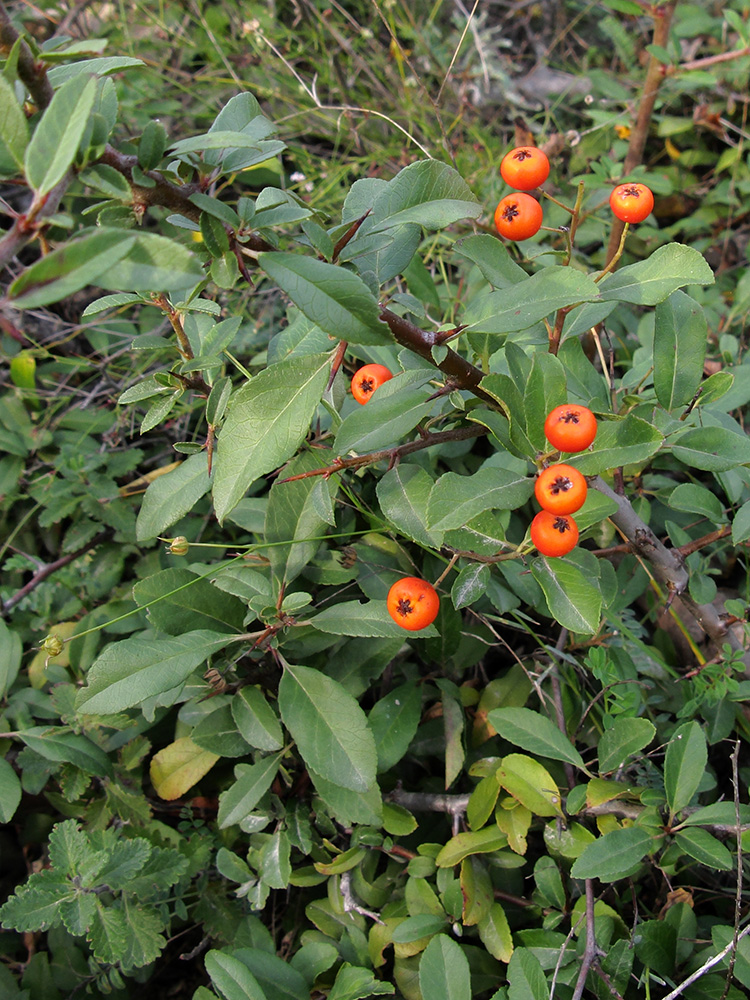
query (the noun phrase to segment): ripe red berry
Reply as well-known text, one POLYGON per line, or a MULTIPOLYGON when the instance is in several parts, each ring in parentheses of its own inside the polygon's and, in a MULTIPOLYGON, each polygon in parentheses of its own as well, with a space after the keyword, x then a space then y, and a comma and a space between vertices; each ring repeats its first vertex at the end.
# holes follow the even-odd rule
POLYGON ((585 501, 587 493, 587 485, 585 477, 575 468, 562 462, 548 467, 539 474, 535 483, 535 496, 541 507, 551 513, 564 515, 573 513, 579 509, 585 501))
POLYGON ((529 195, 521 192, 517 192, 505 196, 498 204, 494 214, 494 220, 497 231, 501 236, 516 241, 524 240, 536 234, 542 225, 543 214, 541 204, 529 195))
POLYGON ((514 149, 505 155, 501 163, 500 169, 501 175, 507 184, 517 190, 526 191, 532 190, 542 185, 549 175, 550 165, 547 157, 543 151, 533 146, 522 146, 514 149))
POLYGON ((530 527, 530 536, 533 544, 542 555, 556 557, 564 555, 571 551, 578 542, 579 532, 575 521, 571 516, 556 514, 543 510, 535 516, 530 527))
POLYGON ((570 453, 582 451, 589 447, 597 434, 597 422, 593 412, 586 407, 576 404, 563 404, 553 409, 548 415, 545 421, 544 430, 545 435, 552 446, 560 451, 570 453))
POLYGON ((379 386, 393 377, 392 373, 384 366, 379 364, 368 364, 359 369, 352 378, 351 387, 354 398, 362 405, 366 404, 379 386))
POLYGON ((654 196, 650 189, 642 183, 629 182, 617 186, 610 195, 610 205, 614 215, 619 219, 625 222, 632 223, 642 222, 652 211, 654 204, 654 196))
POLYGON ((428 582, 416 577, 404 577, 392 585, 387 596, 387 608, 390 615, 397 624, 406 630, 415 631, 425 628, 436 619, 439 609, 439 598, 433 586, 428 582))

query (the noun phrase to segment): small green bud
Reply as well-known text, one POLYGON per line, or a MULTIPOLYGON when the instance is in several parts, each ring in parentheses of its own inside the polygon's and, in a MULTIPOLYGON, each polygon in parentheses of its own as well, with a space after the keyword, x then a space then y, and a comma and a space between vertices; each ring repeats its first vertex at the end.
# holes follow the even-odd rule
POLYGON ((57 657, 61 654, 64 648, 64 642, 59 636, 53 633, 46 636, 41 645, 41 649, 46 653, 49 658, 57 657))
POLYGON ((187 554, 189 550, 189 542, 185 536, 178 536, 173 538, 167 549, 170 554, 178 556, 183 556, 187 554))

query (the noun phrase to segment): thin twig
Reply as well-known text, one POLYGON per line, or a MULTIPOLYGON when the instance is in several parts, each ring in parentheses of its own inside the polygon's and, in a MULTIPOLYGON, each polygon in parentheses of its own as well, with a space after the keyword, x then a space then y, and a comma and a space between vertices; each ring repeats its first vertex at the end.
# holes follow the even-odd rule
POLYGON ((750 933, 750 924, 743 929, 743 930, 736 938, 731 941, 718 953, 710 958, 699 968, 673 990, 661 999, 663 1000, 675 1000, 691 985, 699 979, 725 958, 733 949, 736 950, 737 944, 750 933))
POLYGON ((95 537, 75 551, 51 563, 47 564, 35 574, 27 584, 4 602, 2 606, 2 614, 4 615, 34 590, 45 580, 58 570, 66 566, 110 537, 111 531, 99 532, 95 537))
POLYGON ((581 965, 572 1000, 580 1000, 584 989, 587 976, 592 967, 598 960, 600 952, 596 942, 595 931, 594 896, 593 879, 585 879, 586 912, 586 936, 584 953, 581 959, 581 965))
POLYGON ((737 831, 736 838, 737 860, 737 879, 735 901, 735 910, 734 929, 731 955, 724 988, 720 1000, 725 1000, 729 990, 733 976, 737 953, 737 946, 742 910, 743 862, 742 842, 740 831, 740 791, 738 765, 740 746, 741 741, 737 740, 731 757, 733 793, 737 831))

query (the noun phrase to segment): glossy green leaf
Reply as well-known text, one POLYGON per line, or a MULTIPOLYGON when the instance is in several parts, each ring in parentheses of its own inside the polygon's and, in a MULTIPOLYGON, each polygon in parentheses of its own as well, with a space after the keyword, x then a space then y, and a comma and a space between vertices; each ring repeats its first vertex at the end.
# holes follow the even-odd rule
POLYGON ((466 317, 467 329, 473 332, 492 334, 504 334, 527 329, 559 309, 584 301, 594 301, 600 298, 599 286, 588 276, 573 268, 550 265, 525 281, 482 296, 468 311, 466 317))
POLYGON ((270 787, 278 770, 281 758, 279 754, 263 758, 255 764, 237 764, 234 769, 235 781, 228 789, 220 794, 217 818, 218 824, 221 829, 240 823, 255 807, 270 787))
POLYGON ((714 869, 729 871, 736 867, 732 854, 722 842, 705 830, 700 828, 694 828, 675 833, 675 843, 688 855, 700 863, 714 869))
POLYGON ((391 983, 376 978, 370 969, 358 966, 353 966, 344 962, 337 972, 336 978, 327 1000, 370 1000, 377 996, 393 995, 395 988, 391 983))
POLYGON ((508 969, 508 1000, 547 1000, 550 994, 548 984, 539 960, 526 948, 516 948, 509 962, 508 969))
POLYGON ((251 484, 261 476, 276 468, 293 455, 305 437, 327 381, 331 361, 330 354, 291 358, 262 371, 254 377, 233 396, 220 437, 214 461, 214 482, 213 495, 217 518, 222 522, 242 498, 251 484))
POLYGON ((435 480, 420 466, 401 463, 386 472, 378 482, 376 490, 382 513, 407 537, 420 544, 430 546, 440 544, 442 537, 440 532, 431 532, 427 527, 426 518, 428 501, 435 480))
POLYGON ((25 158, 25 173, 30 186, 41 196, 48 194, 63 177, 73 162, 93 107, 97 88, 95 78, 80 74, 60 86, 45 110, 26 149, 25 158))
POLYGON ((552 776, 539 762, 523 754, 510 754, 503 758, 495 773, 498 784, 534 814, 538 816, 562 816, 561 799, 559 790, 552 776))
POLYGON ((369 724, 373 734, 377 748, 379 772, 388 771, 402 759, 417 730, 420 721, 422 700, 420 688, 412 684, 402 684, 375 703, 369 715, 369 724))
POLYGON ((737 821, 737 813, 741 825, 750 825, 750 805, 739 803, 737 811, 734 802, 728 801, 720 801, 698 809, 681 819, 680 826, 704 825, 709 826, 716 825, 734 827, 737 821))
POLYGON ((507 845, 507 837, 495 826, 491 826, 475 832, 461 833, 451 838, 440 851, 436 859, 437 867, 444 868, 452 867, 471 854, 490 853, 504 849, 507 845))
POLYGON ((656 732, 654 725, 646 719, 618 716, 611 727, 605 730, 599 741, 599 769, 601 773, 608 773, 616 770, 632 755, 643 749, 654 739, 656 732))
POLYGON ((283 736, 280 724, 275 713, 261 691, 256 686, 243 686, 231 700, 231 710, 239 732, 250 745, 264 751, 272 751, 280 749, 283 745, 283 736))
POLYGON ((446 918, 426 913, 421 913, 407 918, 394 929, 392 936, 393 943, 401 943, 405 944, 420 940, 426 937, 438 934, 446 928, 446 918))
POLYGON ((34 308, 61 300, 88 285, 94 284, 127 253, 134 244, 136 237, 128 231, 107 229, 98 231, 71 241, 42 257, 24 271, 10 286, 9 295, 14 307, 19 309, 34 308))
POLYGON ((438 160, 431 159, 414 162, 400 171, 388 184, 376 200, 372 208, 373 224, 370 231, 375 232, 406 223, 416 223, 428 230, 442 229, 464 218, 477 218, 484 209, 461 176, 449 165, 438 160))
POLYGON ((344 455, 350 451, 364 453, 381 449, 396 444, 414 428, 433 408, 434 402, 429 399, 434 390, 427 384, 432 376, 431 372, 417 371, 398 375, 381 386, 365 406, 359 406, 344 418, 336 435, 335 449, 336 455, 344 455))
POLYGON ((471 1000, 471 987, 469 963, 460 946, 445 934, 438 934, 430 943, 422 954, 419 966, 419 984, 422 996, 431 1000, 471 1000))
POLYGON ((337 340, 345 332, 348 342, 360 344, 389 344, 394 342, 387 325, 380 320, 378 303, 363 280, 352 272, 338 266, 294 253, 269 252, 258 254, 259 264, 269 276, 289 297, 306 317, 337 340))
POLYGON ((706 426, 691 429, 677 437, 672 445, 672 454, 687 466, 711 472, 725 472, 737 466, 750 463, 750 440, 746 435, 737 433, 724 427, 714 426, 706 426))
POLYGON ((707 322, 705 311, 701 305, 682 291, 674 291, 664 302, 657 305, 655 311, 654 349, 654 386, 658 401, 668 410, 689 403, 695 394, 703 375, 703 367, 706 350, 707 322))
POLYGON ((624 419, 599 422, 597 434, 593 446, 588 451, 567 457, 566 461, 587 476, 598 475, 618 466, 646 462, 657 452, 663 443, 663 437, 657 428, 638 417, 628 414, 624 419))
POLYGON ((377 764, 377 753, 374 739, 365 715, 356 701, 335 681, 319 671, 303 666, 286 664, 279 688, 279 706, 284 723, 297 743, 303 759, 322 777, 333 783, 355 791, 364 792, 375 783, 377 764))
POLYGON ((676 290, 691 284, 709 285, 714 283, 714 275, 702 254, 694 248, 676 243, 670 243, 656 249, 647 259, 621 268, 605 277, 599 284, 602 300, 607 301, 612 300, 652 306, 664 301, 676 290))
POLYGON ((487 719, 501 737, 531 753, 566 762, 585 770, 585 766, 582 758, 571 742, 550 719, 537 712, 524 708, 499 708, 489 712, 487 719))
POLYGON ((599 627, 602 600, 600 590, 576 565, 562 557, 549 558, 539 557, 533 561, 531 568, 533 576, 541 586, 551 613, 559 623, 572 631, 584 634, 594 634, 599 627))
POLYGON ((481 512, 492 509, 505 510, 515 509, 527 501, 533 492, 533 479, 501 468, 486 468, 470 476, 462 476, 452 472, 446 473, 436 482, 431 493, 428 508, 428 524, 431 531, 443 531, 461 527, 481 512))
POLYGON ((678 813, 690 803, 701 782, 707 762, 707 749, 705 736, 699 724, 695 720, 682 725, 673 733, 666 751, 664 766, 664 779, 667 801, 672 814, 678 813))
MULTIPOLYGON (((349 601, 330 606, 307 620, 307 623, 320 630, 331 634, 358 637, 399 638, 404 639, 407 635, 404 629, 393 621, 387 611, 385 600, 362 603, 355 601, 349 601)), ((438 632, 433 624, 426 628, 407 634, 412 636, 421 637, 437 636, 438 632)))
POLYGON ((204 963, 213 985, 226 1000, 268 1000, 259 983, 244 963, 223 951, 211 950, 206 954, 204 963))
POLYGON ((497 960, 505 963, 509 962, 513 953, 513 944, 511 930, 506 916, 501 904, 495 902, 491 906, 486 916, 477 925, 481 941, 489 953, 497 960))
POLYGON ((17 167, 23 168, 24 162, 24 155, 29 139, 29 132, 26 118, 16 98, 14 89, 4 76, 0 76, 0 105, 4 109, 0 117, 0 137, 17 167))
POLYGON ((635 827, 614 830, 598 838, 585 847, 571 869, 572 878, 597 878, 604 882, 614 882, 636 872, 642 859, 653 847, 652 837, 643 829, 635 827))
POLYGON ((479 563, 473 563, 461 569, 453 584, 451 590, 451 597, 455 609, 459 609, 472 604, 487 592, 487 588, 490 577, 490 565, 479 563))
POLYGON ((211 480, 208 475, 206 454, 202 453, 190 457, 175 469, 154 479, 146 490, 136 522, 136 540, 143 542, 158 536, 192 509, 195 505, 211 488, 211 480))
POLYGON ((200 630, 191 631, 169 639, 136 636, 107 645, 88 670, 86 685, 79 691, 76 704, 79 712, 85 715, 103 715, 117 713, 139 704, 146 699, 165 693, 183 684, 189 675, 211 655, 225 647, 231 638, 226 634, 200 630))

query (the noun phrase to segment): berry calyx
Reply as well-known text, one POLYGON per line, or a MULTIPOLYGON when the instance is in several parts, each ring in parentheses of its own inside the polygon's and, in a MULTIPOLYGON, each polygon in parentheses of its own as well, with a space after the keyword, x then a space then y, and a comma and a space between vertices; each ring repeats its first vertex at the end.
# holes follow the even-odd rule
POLYGON ((358 403, 365 405, 379 386, 393 377, 392 373, 384 366, 379 364, 368 364, 359 369, 352 378, 351 385, 352 394, 358 403))
POLYGON ((535 189, 545 182, 549 175, 550 169, 549 161, 545 153, 536 147, 530 146, 522 146, 514 149, 505 155, 501 163, 500 170, 502 178, 509 186, 521 191, 527 191, 535 189))
POLYGON ((591 410, 584 406, 576 404, 564 404, 554 408, 547 416, 544 426, 544 432, 547 439, 553 447, 562 452, 573 453, 585 450, 593 441, 597 432, 597 421, 591 410))
POLYGON ((505 196, 498 204, 494 214, 494 220, 497 231, 503 237, 516 241, 520 241, 529 238, 538 232, 542 224, 543 215, 541 205, 529 195, 521 192, 517 192, 505 196))
POLYGON ((654 204, 654 196, 650 189, 642 183, 630 182, 616 186, 610 196, 610 206, 614 215, 623 222, 632 223, 642 222, 652 211, 654 204))
POLYGON ((531 522, 530 535, 532 542, 540 554, 551 557, 558 557, 566 554, 572 550, 578 542, 579 531, 575 521, 570 515, 555 514, 543 509, 531 522))
POLYGON ((541 507, 551 513, 564 515, 573 513, 579 509, 585 501, 588 487, 585 478, 575 467, 562 463, 551 466, 541 472, 535 483, 535 496, 541 507))
POLYGON ((410 631, 420 630, 431 624, 437 616, 439 609, 439 597, 433 586, 427 581, 412 576, 401 578, 392 585, 387 596, 387 609, 393 620, 401 627, 410 631))

